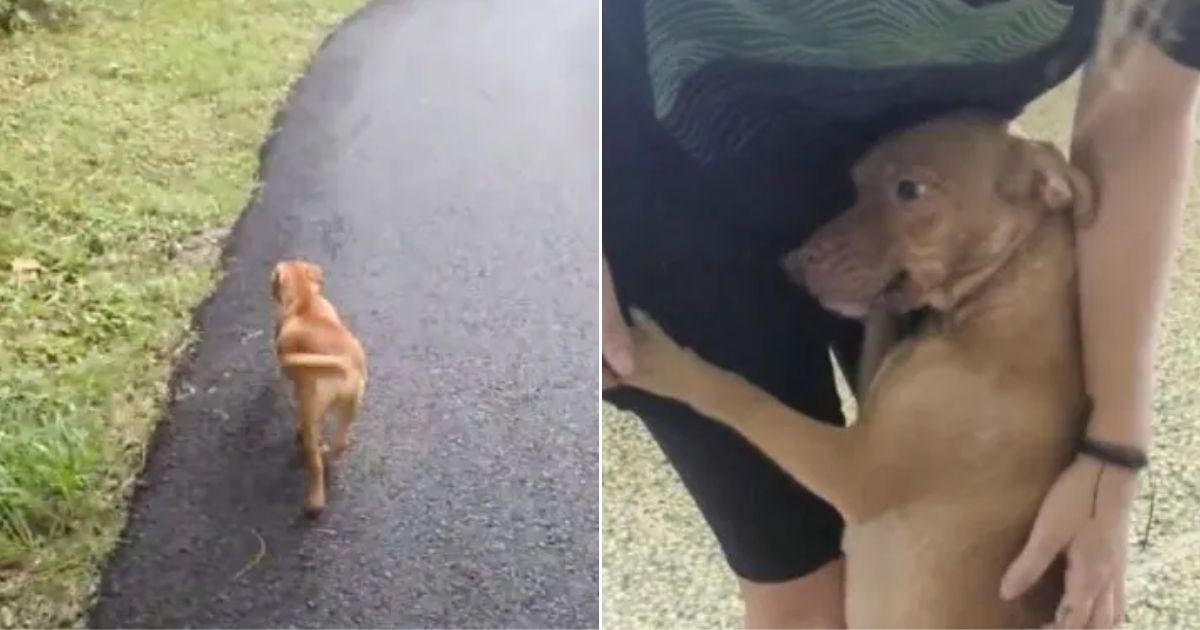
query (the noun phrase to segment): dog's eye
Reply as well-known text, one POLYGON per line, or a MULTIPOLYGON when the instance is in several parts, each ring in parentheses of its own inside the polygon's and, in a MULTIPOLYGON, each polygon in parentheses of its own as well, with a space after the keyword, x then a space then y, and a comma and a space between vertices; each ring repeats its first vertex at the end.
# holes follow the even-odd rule
POLYGON ((899 199, 906 202, 910 202, 919 198, 924 193, 924 186, 912 180, 906 179, 899 181, 896 188, 896 193, 899 199))

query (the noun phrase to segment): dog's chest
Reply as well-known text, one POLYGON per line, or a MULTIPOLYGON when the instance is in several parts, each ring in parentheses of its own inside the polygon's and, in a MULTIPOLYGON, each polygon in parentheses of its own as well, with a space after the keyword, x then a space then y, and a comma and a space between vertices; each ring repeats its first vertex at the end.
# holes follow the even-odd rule
POLYGON ((1069 433, 1062 419, 1069 415, 1065 396, 1047 387, 1043 377, 980 364, 964 358, 962 351, 938 339, 929 339, 896 349, 873 383, 860 420, 875 461, 890 463, 879 470, 882 475, 910 472, 913 484, 942 483, 951 478, 958 484, 987 484, 1009 478, 1013 472, 1035 464, 1039 469, 1056 461, 1069 433))
POLYGON ((848 524, 842 542, 847 564, 846 590, 849 627, 990 627, 1018 625, 1025 612, 1023 603, 1005 603, 999 597, 999 582, 1009 560, 1015 555, 1032 514, 1016 514, 1000 507, 1018 497, 979 498, 976 504, 968 507, 956 502, 928 501, 889 511, 864 523, 848 524))

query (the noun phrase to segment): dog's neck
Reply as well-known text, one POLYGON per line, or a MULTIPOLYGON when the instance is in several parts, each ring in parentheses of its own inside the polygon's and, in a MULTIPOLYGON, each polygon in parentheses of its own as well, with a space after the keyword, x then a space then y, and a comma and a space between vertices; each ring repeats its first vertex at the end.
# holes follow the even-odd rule
POLYGON ((1073 226, 1065 216, 1051 216, 1044 219, 1014 248, 1003 263, 972 286, 970 290, 950 307, 937 313, 936 318, 940 327, 995 338, 999 341, 1017 338, 1033 343, 1043 334, 1057 334, 1060 325, 1073 325, 1076 298, 1073 226), (1068 306, 1067 310, 1059 309, 1060 304, 1068 306))

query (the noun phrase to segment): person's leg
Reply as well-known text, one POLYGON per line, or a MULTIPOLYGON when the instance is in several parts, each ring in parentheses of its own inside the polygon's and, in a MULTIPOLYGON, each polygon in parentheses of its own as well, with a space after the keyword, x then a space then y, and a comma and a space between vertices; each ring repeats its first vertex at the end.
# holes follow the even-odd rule
POLYGON ((740 591, 745 605, 744 626, 749 629, 821 628, 834 629, 846 627, 844 604, 844 560, 838 558, 803 576, 782 582, 768 583, 755 582, 739 578, 740 591))
MULTIPOLYGON (((621 306, 643 308, 679 340, 722 367, 735 371, 809 416, 840 424, 840 403, 834 385, 828 349, 839 323, 786 278, 778 262, 784 248, 800 243, 821 219, 799 210, 795 189, 829 191, 829 182, 817 177, 819 188, 806 189, 789 163, 755 153, 718 164, 700 165, 663 130, 655 117, 645 55, 645 28, 640 2, 604 2, 603 81, 604 252, 621 306)), ((843 606, 838 567, 842 523, 836 511, 807 491, 736 432, 677 403, 625 388, 607 391, 604 398, 639 415, 666 455, 712 529, 733 572, 742 580, 749 625, 837 627, 843 606)))

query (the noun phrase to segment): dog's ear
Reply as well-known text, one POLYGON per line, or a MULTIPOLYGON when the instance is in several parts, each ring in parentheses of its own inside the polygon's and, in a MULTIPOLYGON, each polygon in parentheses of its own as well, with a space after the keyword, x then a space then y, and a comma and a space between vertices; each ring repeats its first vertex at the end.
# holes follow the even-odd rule
POLYGON ((318 288, 323 288, 324 276, 323 269, 318 265, 314 263, 306 263, 304 266, 304 272, 307 279, 317 285, 318 288))
POLYGON ((280 265, 276 265, 272 270, 271 275, 271 289, 273 298, 277 301, 281 300, 282 281, 280 265))
POLYGON ((1081 170, 1070 164, 1054 144, 1049 142, 1014 139, 998 182, 1001 196, 1015 203, 1033 202, 1050 211, 1071 211, 1076 227, 1086 227, 1094 221, 1096 210, 1095 194, 1091 182, 1081 170))

